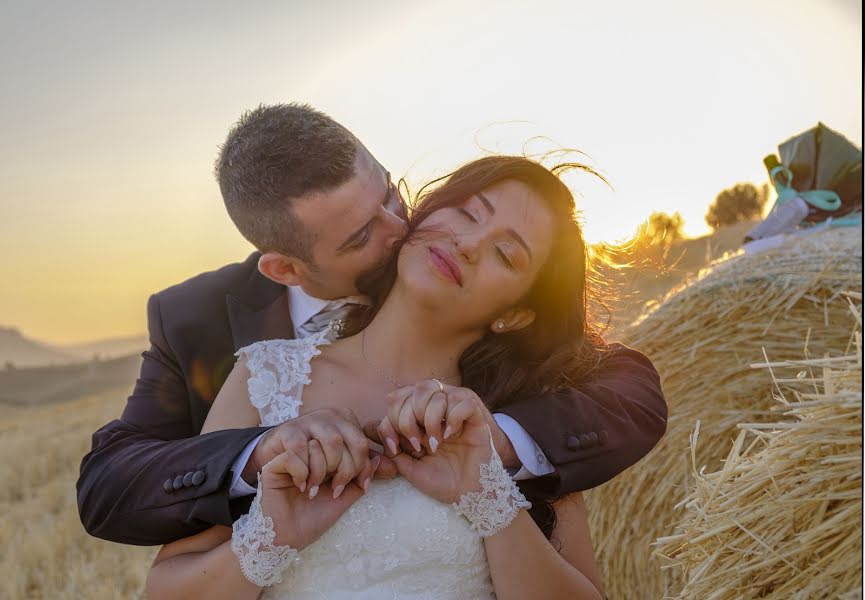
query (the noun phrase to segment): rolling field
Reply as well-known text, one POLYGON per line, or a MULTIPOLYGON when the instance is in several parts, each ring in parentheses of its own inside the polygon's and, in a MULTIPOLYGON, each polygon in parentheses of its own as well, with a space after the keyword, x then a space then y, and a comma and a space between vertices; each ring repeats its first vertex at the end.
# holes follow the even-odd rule
POLYGON ((147 569, 156 549, 119 545, 90 537, 84 530, 78 518, 75 495, 75 486, 81 457, 90 449, 90 436, 98 428, 120 414, 129 389, 129 385, 59 404, 45 406, 23 407, 0 403, 0 476, 5 483, 0 490, 0 596, 5 599, 52 599, 79 598, 93 600, 141 597, 142 586, 147 569))

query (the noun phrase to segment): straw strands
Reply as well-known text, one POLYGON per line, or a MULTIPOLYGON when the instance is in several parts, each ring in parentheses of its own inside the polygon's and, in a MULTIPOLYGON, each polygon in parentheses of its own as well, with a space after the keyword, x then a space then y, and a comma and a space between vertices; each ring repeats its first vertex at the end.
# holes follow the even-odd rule
POLYGON ((606 589, 611 598, 658 598, 676 594, 682 585, 674 569, 661 570, 661 559, 652 556, 655 539, 675 534, 674 526, 683 516, 684 507, 675 508, 694 486, 692 464, 704 465, 707 473, 719 470, 739 432, 737 424, 777 421, 768 373, 750 366, 765 361, 767 356, 778 362, 845 357, 854 349, 852 304, 861 308, 862 228, 828 229, 792 239, 778 247, 759 254, 726 256, 670 293, 626 330, 626 342, 650 356, 660 373, 669 411, 667 432, 655 449, 642 461, 612 481, 586 494, 593 538, 605 580, 606 589), (689 456, 690 436, 699 420, 701 424, 700 443, 689 456))
POLYGON ((820 360, 787 361, 772 368, 781 418, 771 423, 740 424, 740 432, 720 470, 708 474, 696 468, 699 421, 690 441, 694 487, 683 504, 687 510, 680 533, 657 540, 657 552, 668 559, 685 584, 677 598, 702 599, 775 598, 826 598, 858 593, 862 586, 861 556, 862 534, 862 346, 857 342, 856 353, 838 358, 830 367, 820 360), (810 389, 807 393, 794 390, 777 376, 783 370, 798 372, 794 387, 810 389))

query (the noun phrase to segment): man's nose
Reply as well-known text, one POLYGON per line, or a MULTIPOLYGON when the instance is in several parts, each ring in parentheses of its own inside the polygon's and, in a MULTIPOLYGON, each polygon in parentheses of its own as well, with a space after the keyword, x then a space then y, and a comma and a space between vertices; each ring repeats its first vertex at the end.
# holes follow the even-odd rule
POLYGON ((405 220, 399 216, 392 213, 388 212, 388 219, 387 223, 388 227, 388 236, 386 244, 388 248, 392 247, 407 235, 408 226, 405 220))

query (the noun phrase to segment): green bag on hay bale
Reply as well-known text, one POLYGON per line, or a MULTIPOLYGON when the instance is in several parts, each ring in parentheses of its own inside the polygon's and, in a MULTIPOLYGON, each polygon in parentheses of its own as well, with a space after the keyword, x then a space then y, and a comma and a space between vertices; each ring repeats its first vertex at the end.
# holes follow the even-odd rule
POLYGON ((805 222, 821 222, 832 216, 833 220, 862 210, 863 190, 862 175, 862 151, 846 138, 822 123, 818 123, 817 126, 791 138, 779 145, 780 163, 792 173, 791 187, 800 193, 821 190, 835 193, 840 199, 840 206, 834 210, 812 205, 805 222))

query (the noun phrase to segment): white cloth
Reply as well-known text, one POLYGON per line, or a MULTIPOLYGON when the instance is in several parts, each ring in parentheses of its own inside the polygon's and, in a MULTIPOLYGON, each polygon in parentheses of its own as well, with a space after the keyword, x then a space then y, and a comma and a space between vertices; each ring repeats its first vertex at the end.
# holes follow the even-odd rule
MULTIPOLYGON (((284 574, 282 583, 264 589, 261 598, 268 600, 397 600, 494 600, 494 594, 483 542, 467 521, 453 507, 426 496, 401 477, 390 480, 374 480, 365 495, 348 509, 338 521, 317 540, 301 551, 299 562, 284 574)), ((305 385, 309 383, 310 362, 321 346, 330 343, 331 332, 326 330, 304 339, 263 341, 241 349, 237 354, 246 356, 251 374, 248 384, 251 403, 258 409, 262 426, 275 425, 297 417, 302 403, 301 394, 305 385)))
POLYGON ((510 441, 521 463, 521 467, 512 478, 517 481, 548 475, 555 471, 542 449, 521 425, 511 417, 502 413, 494 413, 493 416, 496 422, 510 441))

